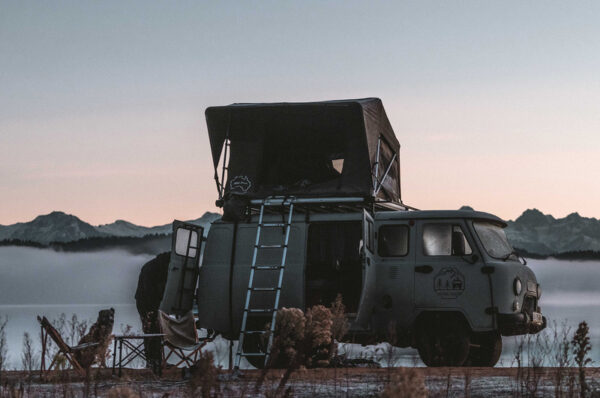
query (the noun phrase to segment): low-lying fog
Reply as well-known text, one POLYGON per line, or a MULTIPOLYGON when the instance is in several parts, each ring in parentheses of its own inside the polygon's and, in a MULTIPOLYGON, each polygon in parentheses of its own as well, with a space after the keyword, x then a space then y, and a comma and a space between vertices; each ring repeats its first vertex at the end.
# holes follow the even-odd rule
MULTIPOLYGON (((110 251, 83 253, 62 253, 51 250, 19 247, 0 247, 0 317, 8 316, 7 335, 9 354, 9 368, 19 367, 23 335, 26 330, 38 341, 39 328, 36 315, 44 315, 55 319, 63 312, 69 317, 75 313, 81 319, 95 320, 100 309, 113 306, 116 311, 114 333, 120 333, 123 325, 131 325, 134 330, 140 330, 140 325, 135 307, 134 296, 139 271, 142 265, 153 257, 149 255, 135 255, 122 251, 110 251)), ((542 312, 552 321, 561 322, 565 319, 574 328, 580 320, 587 320, 592 334, 593 359, 600 362, 600 317, 598 313, 600 306, 600 262, 592 261, 586 262, 547 260, 529 260, 529 266, 535 271, 543 288, 541 304, 542 312)), ((512 365, 514 338, 504 338, 505 347, 500 365, 508 366, 512 365)), ((420 363, 414 359, 415 350, 399 350, 399 354, 407 364, 420 363)), ((352 347, 351 351, 359 355, 360 347, 352 347)))

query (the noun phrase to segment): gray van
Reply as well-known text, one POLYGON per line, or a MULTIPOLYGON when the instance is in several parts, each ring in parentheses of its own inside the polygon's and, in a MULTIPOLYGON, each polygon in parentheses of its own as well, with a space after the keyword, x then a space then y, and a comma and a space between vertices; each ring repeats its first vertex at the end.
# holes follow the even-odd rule
POLYGON ((537 333, 547 325, 539 306, 541 290, 533 272, 509 245, 504 232, 505 222, 492 214, 467 210, 445 211, 420 211, 404 204, 400 198, 399 145, 379 99, 367 99, 295 104, 238 104, 206 110, 219 198, 217 204, 225 209, 223 219, 212 223, 201 255, 203 228, 178 222, 174 222, 173 247, 167 285, 160 310, 180 316, 191 309, 196 298, 198 325, 239 343, 235 367, 245 357, 253 366, 261 367, 268 361, 270 342, 263 338, 268 323, 274 331, 277 311, 284 306, 305 310, 317 304, 329 305, 341 294, 351 328, 344 340, 365 344, 386 341, 398 347, 415 347, 427 366, 495 366, 502 349, 502 336, 537 333))

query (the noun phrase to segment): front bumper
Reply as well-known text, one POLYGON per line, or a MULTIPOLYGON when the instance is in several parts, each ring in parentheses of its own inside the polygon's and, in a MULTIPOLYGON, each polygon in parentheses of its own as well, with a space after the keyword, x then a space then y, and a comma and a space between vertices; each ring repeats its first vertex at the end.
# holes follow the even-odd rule
POLYGON ((500 333, 505 336, 509 336, 527 334, 535 334, 547 327, 547 319, 539 313, 534 312, 532 316, 524 312, 519 312, 521 313, 498 314, 498 325, 500 333))

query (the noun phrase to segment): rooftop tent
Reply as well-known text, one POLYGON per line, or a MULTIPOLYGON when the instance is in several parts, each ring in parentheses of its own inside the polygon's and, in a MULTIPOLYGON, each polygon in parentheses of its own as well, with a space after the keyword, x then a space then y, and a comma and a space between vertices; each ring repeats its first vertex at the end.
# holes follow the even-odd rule
POLYGON ((381 100, 377 98, 300 103, 233 104, 228 106, 210 107, 205 111, 214 165, 216 174, 222 157, 228 156, 227 180, 223 188, 225 195, 230 194, 244 195, 250 198, 262 198, 273 195, 292 195, 305 197, 344 196, 376 197, 381 200, 400 202, 400 186, 399 145, 385 112, 381 100))

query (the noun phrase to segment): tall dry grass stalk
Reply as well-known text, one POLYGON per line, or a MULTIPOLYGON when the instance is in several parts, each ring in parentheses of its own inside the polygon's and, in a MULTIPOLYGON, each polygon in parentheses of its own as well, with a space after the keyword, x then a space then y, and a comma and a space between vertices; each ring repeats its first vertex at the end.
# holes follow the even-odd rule
POLYGON ((28 332, 24 332, 23 339, 22 352, 21 357, 22 369, 28 372, 29 380, 32 376, 34 371, 38 369, 40 364, 39 360, 39 356, 34 347, 33 342, 28 332))
POLYGON ((5 317, 0 317, 0 383, 2 382, 3 372, 5 369, 8 358, 8 352, 6 338, 6 326, 8 322, 8 317, 4 316, 5 317))
POLYGON ((203 398, 219 397, 222 396, 220 382, 218 375, 218 369, 214 364, 214 357, 211 351, 201 351, 198 360, 190 370, 191 371, 191 375, 189 383, 190 391, 190 396, 194 397, 199 396, 203 398))

